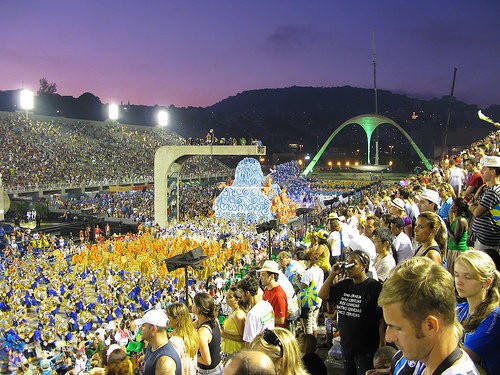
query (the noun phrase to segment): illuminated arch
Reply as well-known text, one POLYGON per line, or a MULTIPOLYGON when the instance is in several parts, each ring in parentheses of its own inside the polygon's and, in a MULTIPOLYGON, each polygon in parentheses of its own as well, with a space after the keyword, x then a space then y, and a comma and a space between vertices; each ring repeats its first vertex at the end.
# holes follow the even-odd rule
POLYGON ((306 175, 310 173, 334 137, 345 127, 352 124, 359 124, 364 130, 367 137, 367 144, 368 164, 370 164, 370 153, 371 137, 374 130, 381 124, 390 124, 397 128, 408 140, 428 170, 432 169, 432 166, 428 160, 423 154, 419 148, 412 139, 407 132, 396 123, 390 119, 383 116, 372 114, 364 114, 352 118, 346 121, 333 132, 309 164, 304 170, 303 175, 306 175))

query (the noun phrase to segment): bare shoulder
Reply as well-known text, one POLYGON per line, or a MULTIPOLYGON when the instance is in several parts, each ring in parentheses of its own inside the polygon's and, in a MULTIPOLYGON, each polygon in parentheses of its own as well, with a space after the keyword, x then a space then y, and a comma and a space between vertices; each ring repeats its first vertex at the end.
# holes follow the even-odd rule
POLYGON ((158 360, 156 364, 155 373, 155 375, 175 375, 176 369, 176 364, 174 360, 170 357, 168 356, 161 356, 158 360))

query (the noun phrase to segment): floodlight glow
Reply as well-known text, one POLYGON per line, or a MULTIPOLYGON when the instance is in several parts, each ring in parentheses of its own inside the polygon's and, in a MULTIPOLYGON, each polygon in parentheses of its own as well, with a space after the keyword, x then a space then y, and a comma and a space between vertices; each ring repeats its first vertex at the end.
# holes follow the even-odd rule
POLYGON ((169 116, 168 112, 165 110, 160 110, 157 114, 157 119, 159 126, 163 127, 167 125, 168 124, 169 116))
POLYGON ((118 105, 114 104, 109 104, 108 111, 108 116, 110 120, 117 120, 119 116, 119 109, 118 105))
POLYGON ((34 107, 34 95, 32 91, 25 89, 23 89, 20 94, 20 105, 23 110, 32 110, 34 107))

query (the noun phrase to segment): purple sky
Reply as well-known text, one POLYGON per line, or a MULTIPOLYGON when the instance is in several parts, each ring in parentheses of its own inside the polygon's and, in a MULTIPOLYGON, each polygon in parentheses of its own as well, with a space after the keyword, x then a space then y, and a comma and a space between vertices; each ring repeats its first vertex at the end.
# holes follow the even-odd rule
POLYGON ((373 84, 372 53, 372 31, 376 32, 377 54, 377 87, 422 98, 440 97, 450 93, 454 66, 458 68, 455 96, 460 100, 482 106, 500 103, 500 0, 422 0, 418 1, 252 0, 203 1, 135 0, 17 0, 1 2, 0 11, 0 90, 18 89, 23 86, 36 91, 41 77, 56 83, 60 94, 78 96, 87 91, 97 95, 103 102, 120 101, 149 105, 208 106, 237 93, 251 89, 299 86, 351 86, 371 88, 373 84))

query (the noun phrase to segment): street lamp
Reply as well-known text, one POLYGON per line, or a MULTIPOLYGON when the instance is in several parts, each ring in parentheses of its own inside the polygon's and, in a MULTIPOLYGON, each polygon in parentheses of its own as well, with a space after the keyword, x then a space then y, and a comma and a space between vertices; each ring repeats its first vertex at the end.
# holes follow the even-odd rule
POLYGON ((20 106, 22 110, 27 111, 32 110, 34 107, 34 93, 31 91, 26 89, 22 89, 20 93, 20 106))
POLYGON ((169 115, 169 114, 166 110, 162 109, 158 111, 157 116, 157 121, 159 126, 163 128, 168 125, 169 115))
POLYGON ((393 145, 389 145, 390 153, 390 159, 392 159, 392 154, 394 146, 393 145))
POLYGON ((119 108, 117 104, 111 103, 108 107, 108 118, 113 121, 114 121, 118 120, 119 116, 119 108))

